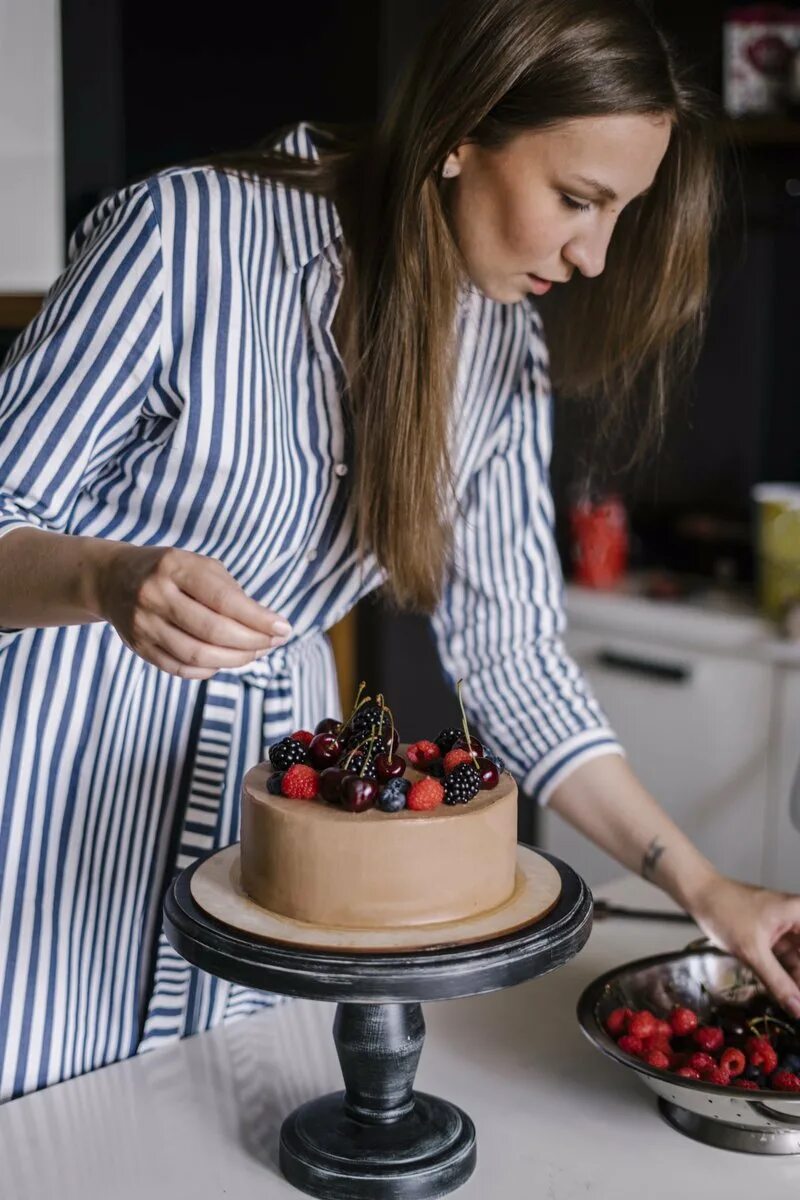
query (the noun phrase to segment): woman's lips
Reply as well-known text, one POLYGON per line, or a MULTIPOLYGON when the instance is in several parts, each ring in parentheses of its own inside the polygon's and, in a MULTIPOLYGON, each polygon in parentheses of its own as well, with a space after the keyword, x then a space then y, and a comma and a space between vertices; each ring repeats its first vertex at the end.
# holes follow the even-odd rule
POLYGON ((530 289, 536 295, 544 295, 553 287, 552 281, 544 279, 534 274, 527 273, 527 277, 530 282, 530 289))

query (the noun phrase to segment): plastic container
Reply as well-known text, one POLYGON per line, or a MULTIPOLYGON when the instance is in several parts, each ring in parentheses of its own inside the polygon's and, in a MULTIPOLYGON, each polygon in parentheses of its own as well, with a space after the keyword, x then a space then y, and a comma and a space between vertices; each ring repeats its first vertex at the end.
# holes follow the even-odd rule
POLYGON ((800 601, 800 484, 786 483, 762 483, 753 488, 752 495, 756 505, 756 554, 757 558, 759 602, 764 615, 781 622, 790 608, 800 601))

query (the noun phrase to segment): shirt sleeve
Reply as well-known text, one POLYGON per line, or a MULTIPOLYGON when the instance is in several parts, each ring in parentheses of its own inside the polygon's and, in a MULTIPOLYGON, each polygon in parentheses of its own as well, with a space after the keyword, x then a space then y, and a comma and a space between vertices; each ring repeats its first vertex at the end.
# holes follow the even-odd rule
POLYGON ((442 665, 452 684, 463 678, 462 696, 469 721, 520 782, 521 789, 544 805, 554 790, 577 766, 596 756, 623 751, 587 683, 564 647, 563 583, 554 534, 554 508, 549 482, 551 439, 551 399, 545 350, 537 315, 521 381, 496 428, 480 464, 468 482, 456 522, 453 564, 432 623, 442 665))
POLYGON ((93 210, 71 240, 67 268, 52 287, 39 314, 14 342, 0 371, 0 536, 19 526, 69 532, 70 516, 82 488, 92 485, 132 432, 159 361, 162 299, 162 267, 159 224, 147 182, 120 191, 93 210))

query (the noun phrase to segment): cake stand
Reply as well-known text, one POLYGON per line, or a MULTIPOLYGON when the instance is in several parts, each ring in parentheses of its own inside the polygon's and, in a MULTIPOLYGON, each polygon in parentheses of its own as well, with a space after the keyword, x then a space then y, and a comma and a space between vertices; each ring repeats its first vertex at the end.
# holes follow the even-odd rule
POLYGON ((296 997, 337 1002, 333 1034, 346 1089, 302 1104, 282 1122, 278 1160, 285 1177, 301 1191, 329 1200, 415 1200, 443 1196, 463 1184, 473 1172, 476 1160, 475 1126, 467 1114, 448 1100, 412 1090, 425 1032, 421 1002, 469 996, 513 986, 562 966, 582 948, 590 934, 592 905, 589 888, 574 871, 555 857, 536 851, 561 875, 561 893, 546 915, 499 937, 445 947, 397 952, 331 951, 268 941, 216 919, 197 904, 191 891, 194 872, 225 850, 210 853, 181 872, 172 883, 164 902, 165 934, 178 953, 203 970, 239 985, 296 997))

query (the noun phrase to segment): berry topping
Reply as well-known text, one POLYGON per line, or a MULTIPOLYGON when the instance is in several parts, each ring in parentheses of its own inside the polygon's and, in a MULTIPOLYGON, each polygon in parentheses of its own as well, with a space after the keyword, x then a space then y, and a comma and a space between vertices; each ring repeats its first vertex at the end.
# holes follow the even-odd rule
POLYGON ((499 782, 500 773, 496 764, 485 756, 477 759, 477 765, 481 780, 481 788, 484 790, 490 790, 497 786, 499 782))
POLYGON ((282 794, 281 787, 283 776, 283 772, 277 772, 269 776, 267 780, 267 789, 270 794, 277 795, 282 794))
POLYGON ((687 1066, 683 1066, 677 1069, 676 1074, 682 1077, 697 1080, 701 1078, 700 1073, 692 1067, 687 1066))
POLYGON ((729 1086, 731 1081, 729 1073, 721 1067, 715 1065, 702 1074, 702 1079, 706 1082, 721 1086, 729 1086))
POLYGON ((330 803, 340 803, 342 795, 342 785, 347 772, 337 767, 327 767, 321 771, 319 778, 319 792, 323 799, 330 803))
POLYGON ((617 1044, 622 1051, 632 1056, 639 1057, 643 1052, 643 1044, 640 1038, 631 1034, 625 1034, 619 1039, 617 1044))
POLYGON ((312 799, 318 792, 318 774, 309 765, 295 764, 287 769, 283 777, 281 787, 282 794, 286 797, 296 799, 312 799))
POLYGON ((388 781, 381 790, 376 801, 376 805, 382 812, 397 812, 406 807, 408 794, 412 787, 411 782, 403 778, 396 777, 388 781))
POLYGON ((462 731, 457 728, 446 728, 441 731, 434 740, 439 748, 442 755, 446 755, 453 747, 454 743, 462 736, 462 731))
POLYGON ((341 728, 341 722, 332 718, 325 718, 318 723, 315 728, 315 733, 331 733, 338 734, 341 728))
POLYGON ((270 747, 268 753, 269 761, 276 770, 285 771, 294 764, 307 763, 308 757, 305 746, 301 742, 288 737, 270 747))
POLYGON ((697 1071, 702 1075, 716 1065, 714 1059, 707 1053, 698 1051, 692 1054, 687 1061, 686 1065, 697 1071))
POLYGON ((375 760, 375 764, 378 780, 385 781, 395 778, 401 777, 405 771, 406 765, 405 759, 401 756, 382 753, 377 756, 375 760))
POLYGON ((420 740, 410 745, 407 752, 408 761, 415 767, 419 769, 425 769, 428 764, 440 758, 441 754, 439 747, 433 742, 424 740, 420 740))
POLYGON ((645 1052, 644 1060, 648 1065, 661 1070, 668 1070, 671 1064, 670 1056, 664 1051, 657 1049, 652 1049, 645 1052))
POLYGON ((484 749, 483 757, 493 763, 497 768, 499 773, 501 774, 505 771, 505 766, 503 760, 493 752, 484 749))
POLYGON ((407 799, 407 807, 414 811, 427 811, 438 807, 444 799, 444 788, 437 780, 426 778, 414 784, 409 791, 407 799))
POLYGON ((761 1090, 759 1084, 753 1080, 741 1078, 737 1078, 732 1081, 733 1086, 745 1090, 754 1090, 756 1091, 761 1090))
POLYGON ((314 735, 310 731, 304 730, 298 730, 291 734, 291 739, 300 742, 303 746, 308 747, 312 740, 314 735))
POLYGON ((472 764, 462 763, 446 775, 444 784, 445 794, 445 803, 451 805, 468 803, 477 794, 481 787, 480 774, 472 764))
POLYGON ((745 1045, 745 1052, 749 1065, 760 1069, 767 1075, 771 1075, 776 1069, 778 1061, 777 1053, 770 1043, 764 1038, 754 1037, 748 1039, 745 1045))
POLYGON ((355 813, 364 811, 374 806, 379 791, 378 784, 373 780, 348 773, 342 784, 342 805, 347 811, 355 813))
POLYGON ((461 736, 454 744, 453 749, 460 749, 469 750, 477 756, 484 756, 484 749, 481 742, 476 738, 471 736, 468 742, 465 736, 461 736))
POLYGON ((341 746, 339 741, 332 732, 324 732, 315 735, 309 745, 308 750, 309 759, 313 765, 319 769, 335 765, 341 753, 341 746))
POLYGON ((461 749, 453 749, 446 754, 444 760, 444 768, 445 774, 449 774, 454 768, 462 763, 473 763, 472 755, 468 751, 461 749))

